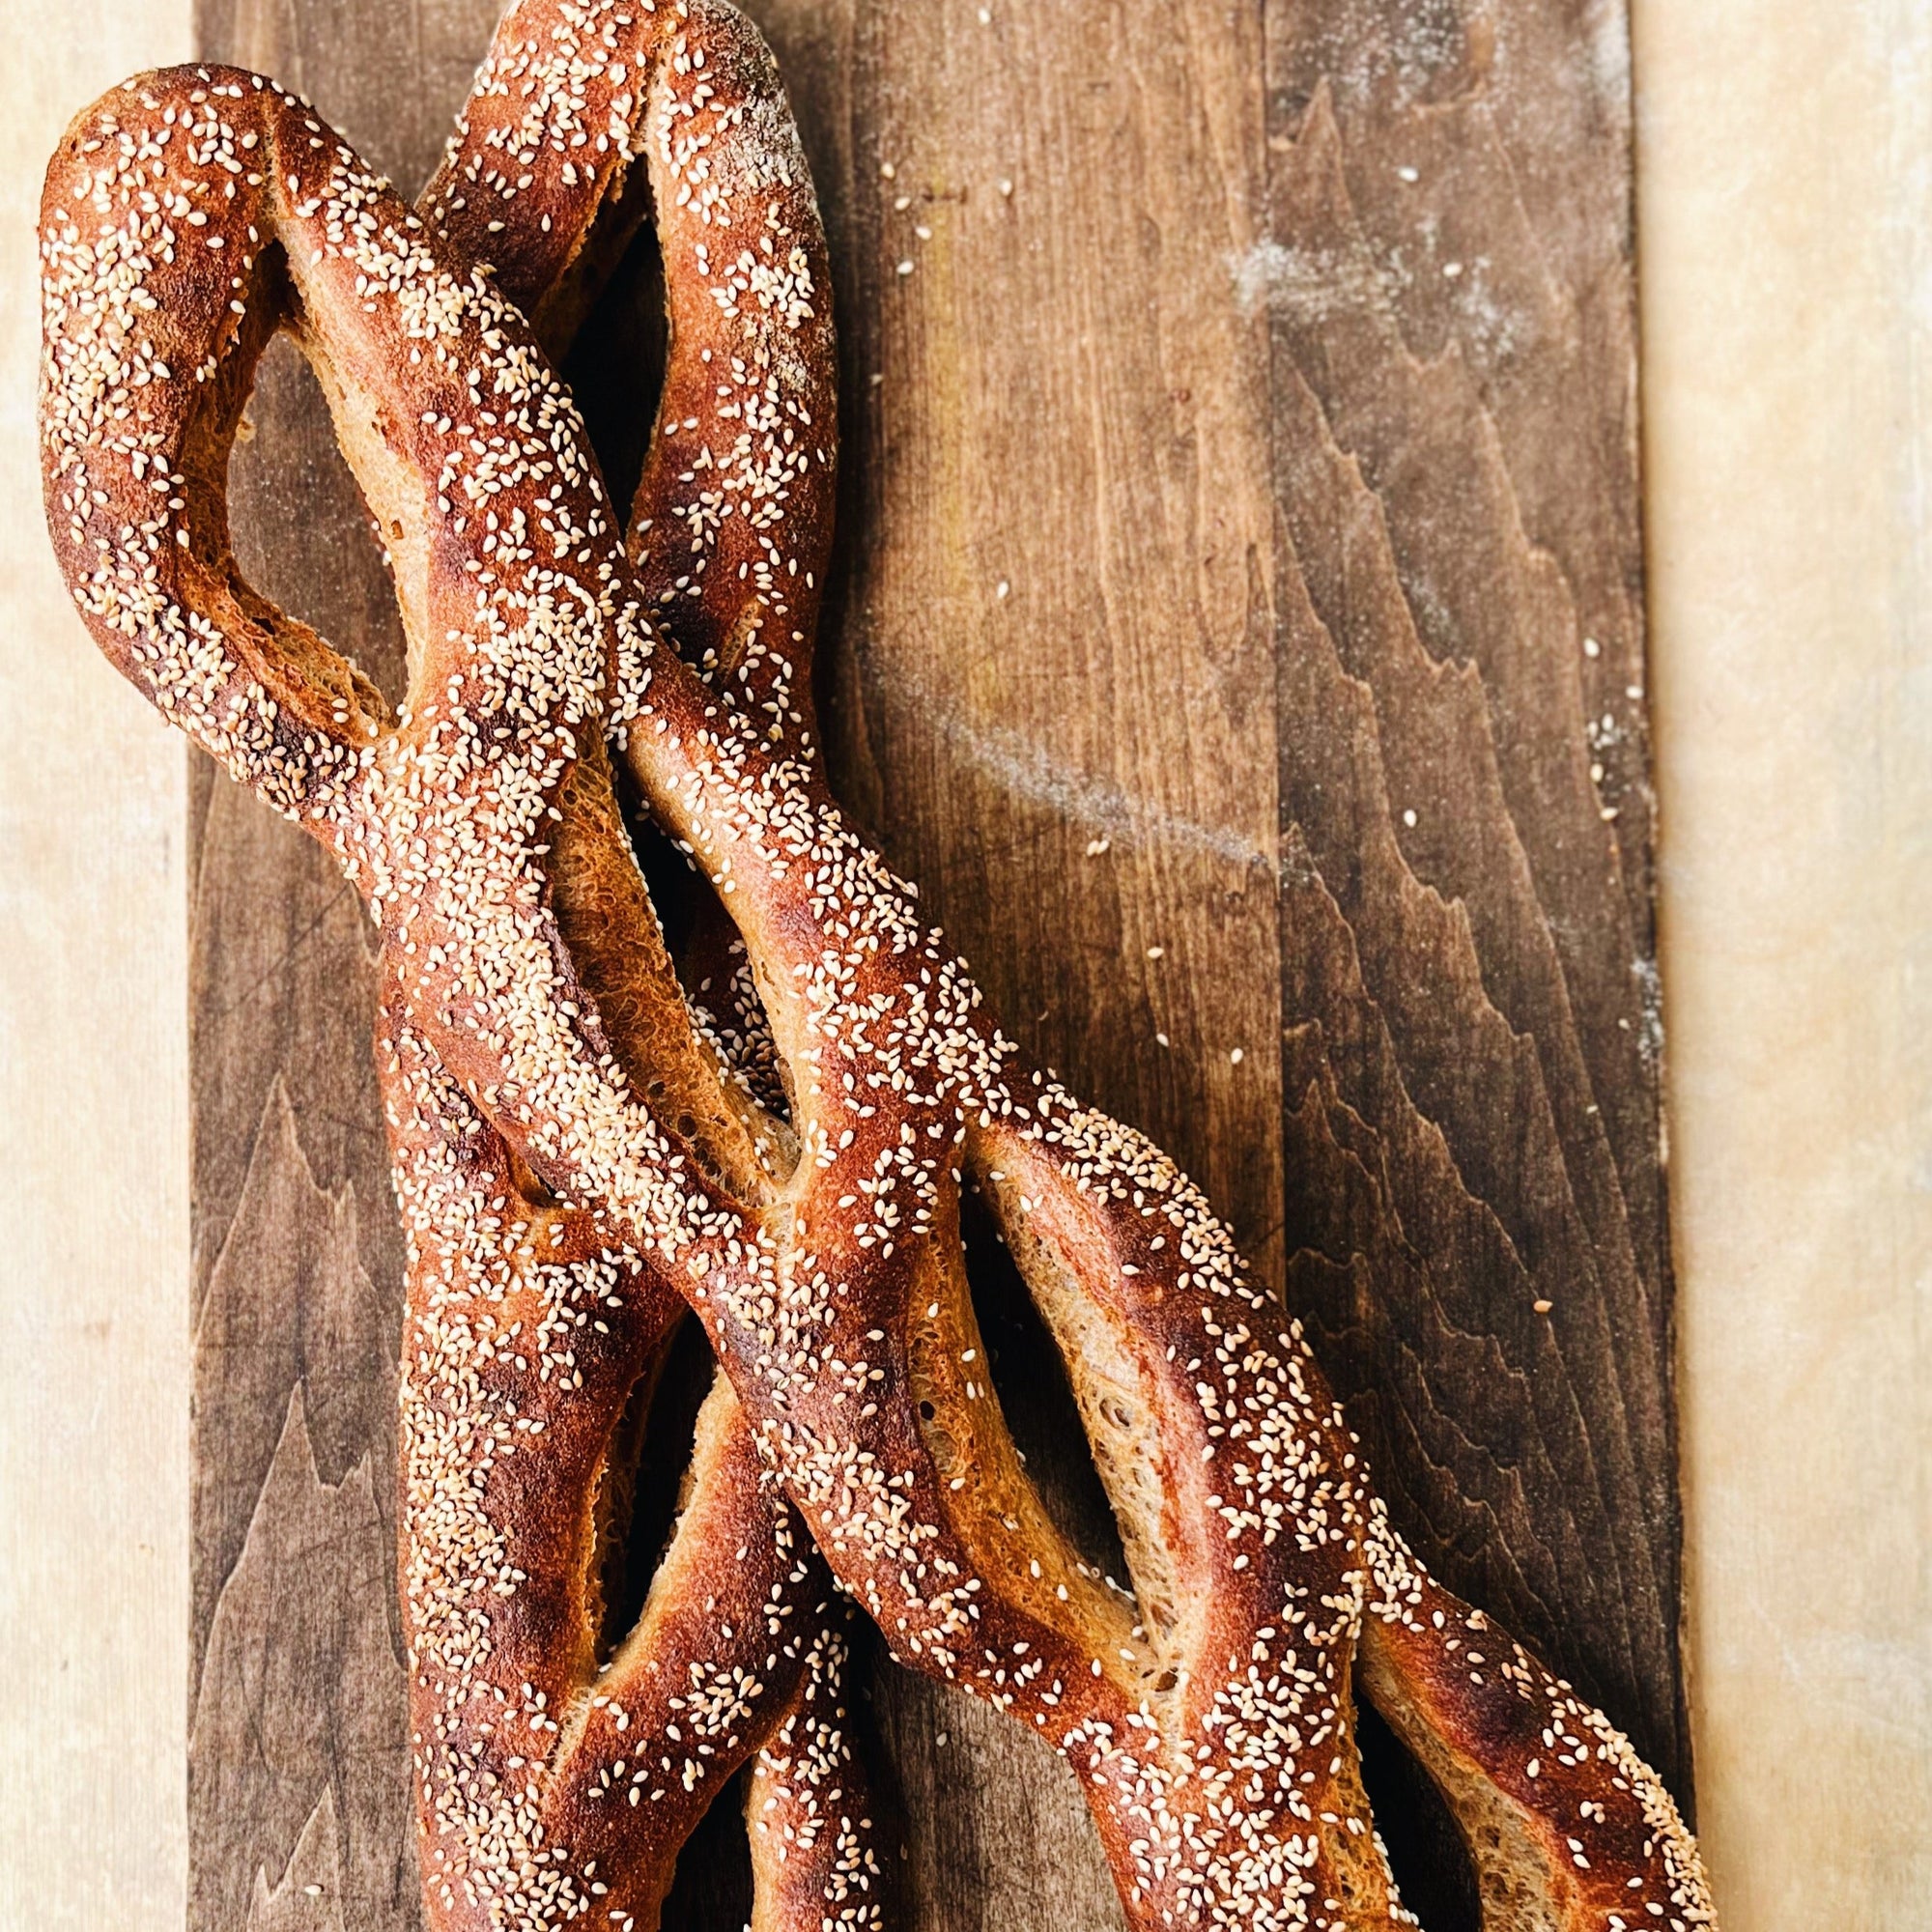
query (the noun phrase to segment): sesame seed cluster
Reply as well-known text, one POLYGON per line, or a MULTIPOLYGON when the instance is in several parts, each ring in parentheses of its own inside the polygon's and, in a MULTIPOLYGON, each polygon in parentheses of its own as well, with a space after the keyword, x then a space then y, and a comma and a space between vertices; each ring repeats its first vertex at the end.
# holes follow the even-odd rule
POLYGON ((412 1261, 403 1471, 428 1897, 447 1924, 654 1923, 647 1852, 606 1821, 696 1798, 789 1696, 753 1774, 753 1810, 829 1926, 877 1922, 858 1781, 837 1722, 838 1652, 802 1543, 764 1477, 720 1484, 725 1532, 705 1533, 703 1468, 755 1455, 899 1660, 980 1695, 1048 1739, 1079 1776, 1135 1927, 1338 1928, 1406 1922, 1358 1777, 1352 1699, 1367 1694, 1433 1774, 1468 1836, 1492 1925, 1683 1931, 1714 1922, 1694 1846, 1664 1789, 1604 1717, 1426 1574, 1395 1533, 1300 1332, 1256 1286, 1208 1203, 1162 1152, 1026 1066, 914 895, 837 810, 812 739, 808 659, 830 526, 834 376, 817 213, 768 54, 725 6, 550 1, 512 9, 419 218, 294 96, 227 69, 148 76, 89 109, 54 156, 43 210, 43 436, 50 535, 97 641, 173 721, 335 851, 379 923, 389 987, 384 1056, 412 1261), (261 345, 279 325, 310 354, 389 551, 412 650, 410 704, 394 719, 350 666, 242 582, 226 543, 225 457, 261 345), (660 1577, 718 1626, 676 1637, 645 1616, 600 1675, 591 1641, 597 1488, 614 1424, 673 1292, 697 1312, 727 1379, 700 1426, 696 1487, 660 1577), (571 404, 520 311, 589 275, 638 160, 650 184, 673 328, 657 433, 626 535, 571 404), (1095 1574, 1051 1527, 999 1417, 957 1238, 962 1190, 979 1191, 1062 1350, 1128 1556, 1127 1584, 1095 1574), (696 1021, 670 968, 614 809, 607 744, 715 892, 733 1027, 696 1021), (724 1565, 768 1578, 720 1619, 724 1565), (737 1079, 722 1061, 755 1038, 760 1076, 737 1079))

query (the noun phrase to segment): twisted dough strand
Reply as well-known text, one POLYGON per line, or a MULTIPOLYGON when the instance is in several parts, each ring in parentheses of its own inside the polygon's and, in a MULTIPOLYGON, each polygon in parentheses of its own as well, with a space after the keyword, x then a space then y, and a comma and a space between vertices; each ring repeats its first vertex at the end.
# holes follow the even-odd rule
MULTIPOLYGON (((403 1565, 429 1922, 544 1926, 592 1912, 626 1931, 656 1926, 680 1844, 748 1755, 756 1922, 777 1932, 878 1926, 880 1879, 864 1776, 853 1757, 839 1700, 846 1652, 824 1566, 756 1454, 722 1377, 702 1411, 680 1516, 637 1626, 598 1669, 599 1500, 618 1479, 615 1442, 685 1307, 660 1277, 620 1290, 643 1265, 590 1216, 546 1205, 394 999, 386 999, 377 1032, 398 1186, 411 1239, 403 1406, 403 1565), (542 1776, 519 1779, 524 1754, 542 1776)), ((452 251, 490 265, 497 283, 562 335, 556 283, 580 298, 591 292, 578 256, 616 259, 635 213, 607 205, 597 164, 585 159, 549 197, 488 198, 493 218, 466 220, 447 167, 422 200, 452 251)), ((632 116, 645 126, 654 66, 731 62, 749 81, 765 150, 787 118, 769 58, 741 15, 723 8, 693 21, 608 23, 599 45, 638 74, 632 116)), ((580 154, 554 109, 569 97, 554 71, 536 96, 546 115, 540 137, 488 117, 538 62, 582 66, 572 10, 526 4, 506 13, 451 151, 458 157, 474 122, 510 163, 533 137, 580 154)), ((646 906, 628 956, 630 999, 608 986, 604 1024, 635 1086, 665 1077, 687 1102, 695 1042, 668 1037, 682 1015, 675 982, 646 906)), ((800 517, 810 551, 829 492, 831 402, 805 384, 793 411, 820 406, 819 493, 771 493, 759 506, 768 532, 800 517)), ((696 361, 688 330, 677 332, 655 443, 696 361)), ((571 879, 577 811, 568 793, 551 879, 571 879)), ((701 137, 729 149, 747 117, 741 105, 701 137)), ((810 198, 800 213, 812 254, 824 252, 810 198)), ((661 465, 639 503, 665 500, 661 465)), ((770 361, 748 340, 733 363, 770 361)), ((691 624, 687 599, 668 616, 691 624)))

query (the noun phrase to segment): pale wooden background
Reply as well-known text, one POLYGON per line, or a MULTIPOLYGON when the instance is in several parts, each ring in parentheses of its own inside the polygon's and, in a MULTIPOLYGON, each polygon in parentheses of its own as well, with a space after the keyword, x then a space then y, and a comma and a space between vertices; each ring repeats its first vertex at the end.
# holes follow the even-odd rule
MULTIPOLYGON (((1925 806, 1909 617, 1913 335, 1869 319, 1904 313, 1907 159, 1927 150, 1905 109, 1911 21, 1867 9, 1857 37, 1814 48, 1695 20, 1637 41, 1656 163, 1644 185, 1652 393, 1667 811, 1681 812, 1687 887, 1670 902, 1680 1201, 1690 1268, 1688 1396, 1703 1802, 1710 1847, 1733 1924, 1865 1924, 1913 1923, 1926 1851, 1902 1794, 1923 1790, 1924 1578, 1888 1552, 1910 1548, 1925 1492, 1912 1293, 1926 1251, 1921 1201, 1900 1184, 1927 1093, 1908 980, 1925 806), (1855 1513, 1815 1475, 1780 1516, 1751 1485, 1868 1441, 1894 1478, 1855 1513), (1766 1827, 1800 1763, 1810 1787, 1844 1790, 1847 1813, 1818 1841, 1766 1827), (1774 108, 1797 83, 1861 132, 1859 153, 1774 108), (1790 425, 1829 390, 1836 435, 1789 453, 1790 425), (1785 146, 1833 164, 1787 179, 1764 139, 1775 123, 1785 146), (1872 1315, 1835 1321, 1854 1262, 1872 1315), (1846 445, 1865 454, 1852 489, 1829 483, 1846 445), (1833 912, 1822 947, 1795 880, 1833 912), (1792 1100, 1755 1093, 1770 1064, 1792 1100), (1814 1151, 1837 1145, 1857 1163, 1837 1170, 1814 1151), (1834 1562, 1804 1537, 1831 1529, 1834 1562), (1756 1009, 1736 998, 1747 967, 1756 1009)), ((178 1414, 186 1371, 169 1299, 184 1278, 179 1078, 166 1071, 179 970, 179 854, 135 866, 143 802, 177 796, 179 763, 151 755, 157 735, 92 665, 9 651, 9 722, 35 724, 4 765, 23 920, 9 950, 9 1092, 31 1165, 9 1315, 17 1335, 3 1444, 11 1537, 6 1615, 45 1669, 25 1688, 39 1752, 8 1764, 0 1903, 10 1923, 179 1922, 180 1637, 164 1607, 185 1601, 178 1414), (109 784, 85 778, 85 734, 99 712, 114 734, 109 784), (54 1067, 24 1045, 50 1012, 81 1049, 54 1067), (144 1068, 124 1086, 101 1076, 120 1057, 144 1068)), ((8 270, 20 287, 22 188, 69 106, 161 45, 85 71, 39 22, 25 23, 35 86, 9 132, 8 270)), ((35 618, 59 635, 29 493, 15 492, 5 529, 35 618)), ((1078 847, 1030 862, 1044 879, 1082 876, 1078 847)), ((25 369, 30 320, 9 310, 9 371, 25 369)), ((16 465, 27 434, 15 380, 7 429, 16 465)), ((1094 788, 1075 805, 1119 810, 1118 795, 1094 788)))
POLYGON ((1648 0, 1638 9, 1641 214, 1659 779, 1665 812, 1664 952, 1681 1305, 1691 1662, 1701 1825, 1733 1928, 1932 1926, 1932 531, 1924 484, 1932 444, 1932 13, 1915 0, 1837 8, 1648 0))

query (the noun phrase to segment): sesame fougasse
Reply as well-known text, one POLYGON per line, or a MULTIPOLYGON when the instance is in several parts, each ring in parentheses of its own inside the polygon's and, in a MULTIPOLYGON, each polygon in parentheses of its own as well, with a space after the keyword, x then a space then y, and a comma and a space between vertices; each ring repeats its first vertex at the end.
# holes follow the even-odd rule
MULTIPOLYGON (((252 75, 210 69, 148 77, 90 109, 54 157, 43 215, 47 345, 42 413, 50 533, 96 639, 163 711, 334 851, 372 907, 397 1000, 469 1100, 553 1196, 594 1212, 697 1310, 751 1429, 831 1564, 905 1662, 978 1693, 1046 1737, 1077 1772, 1134 1926, 1358 1927, 1402 1918, 1358 1777, 1351 1724, 1356 1681, 1432 1772, 1467 1834, 1492 1925, 1686 1928, 1712 1922, 1696 1851, 1662 1786, 1603 1717, 1420 1569, 1396 1536, 1299 1331, 1253 1283, 1208 1203, 1155 1148, 1025 1066, 906 888, 840 817, 808 738, 772 729, 797 702, 781 592, 792 577, 717 475, 746 423, 735 371, 660 418, 669 515, 625 541, 574 412, 519 313, 376 181, 304 105, 252 75), (249 590, 232 562, 221 496, 229 443, 262 343, 276 323, 293 326, 329 393, 346 451, 389 542, 413 659, 410 705, 399 718, 323 641, 249 590), (736 926, 785 1078, 790 1120, 774 1123, 736 1087, 690 1124, 635 1088, 600 1019, 644 899, 609 804, 608 737, 661 824, 701 866, 736 926), (1064 1354, 1128 1555, 1131 1593, 1094 1575, 1052 1529, 1013 1453, 982 1363, 956 1228, 962 1186, 980 1189, 1064 1354), (741 632, 720 637, 707 680, 676 654, 675 601, 727 579, 759 595, 741 632), (763 1179, 726 1176, 729 1134, 742 1131, 763 1179)), ((639 159, 653 190, 675 329, 808 327, 816 291, 790 254, 761 245, 766 204, 676 136, 730 94, 730 72, 666 63, 662 115, 630 146, 632 64, 595 39, 632 8, 543 8, 526 81, 464 136, 482 143, 544 94, 543 54, 567 53, 576 147, 538 127, 494 191, 547 196, 588 160, 616 189, 639 159)), ((696 1079, 705 1064, 677 1033, 662 1048, 696 1079)))

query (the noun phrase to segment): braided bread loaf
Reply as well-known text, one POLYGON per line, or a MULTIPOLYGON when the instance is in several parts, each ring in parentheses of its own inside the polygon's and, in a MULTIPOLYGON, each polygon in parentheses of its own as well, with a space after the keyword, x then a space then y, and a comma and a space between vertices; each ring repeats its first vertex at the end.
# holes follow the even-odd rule
MULTIPOLYGON (((838 817, 819 772, 658 644, 575 418, 517 317, 488 285, 454 274, 414 221, 303 108, 252 77, 222 71, 155 80, 102 102, 56 155, 43 210, 49 350, 43 413, 51 534, 96 639, 169 715, 333 848, 372 903, 409 1016, 520 1158, 559 1197, 586 1205, 675 1278, 703 1320, 748 1419, 832 1564, 907 1662, 969 1688, 1044 1733, 1079 1771, 1134 1924, 1363 1925, 1400 1915, 1354 1772, 1352 1668, 1438 1776, 1470 1839, 1494 1925, 1691 1925, 1711 1918, 1695 1853, 1664 1792, 1605 1720, 1419 1572, 1391 1530, 1300 1337, 1248 1282, 1224 1230, 1157 1151, 1023 1068, 906 890, 838 817), (698 858, 737 923, 790 1081, 797 1165, 762 1201, 736 1196, 698 1144, 629 1089, 589 995, 611 963, 592 922, 548 889, 565 803, 609 796, 598 724, 611 726, 658 820, 698 858), (283 245, 302 328, 372 505, 393 532, 399 594, 418 652, 409 713, 392 724, 365 681, 241 582, 227 549, 219 475, 278 273, 270 242, 283 245), (1019 1469, 982 1374, 955 1228, 962 1178, 980 1186, 1066 1357, 1137 1586, 1123 1603, 1056 1537, 1019 1469)), ((719 310, 785 309, 795 277, 726 276, 719 310)), ((545 149, 526 171, 539 193, 563 163, 545 149)), ((584 93, 629 80, 611 61, 584 93)))

